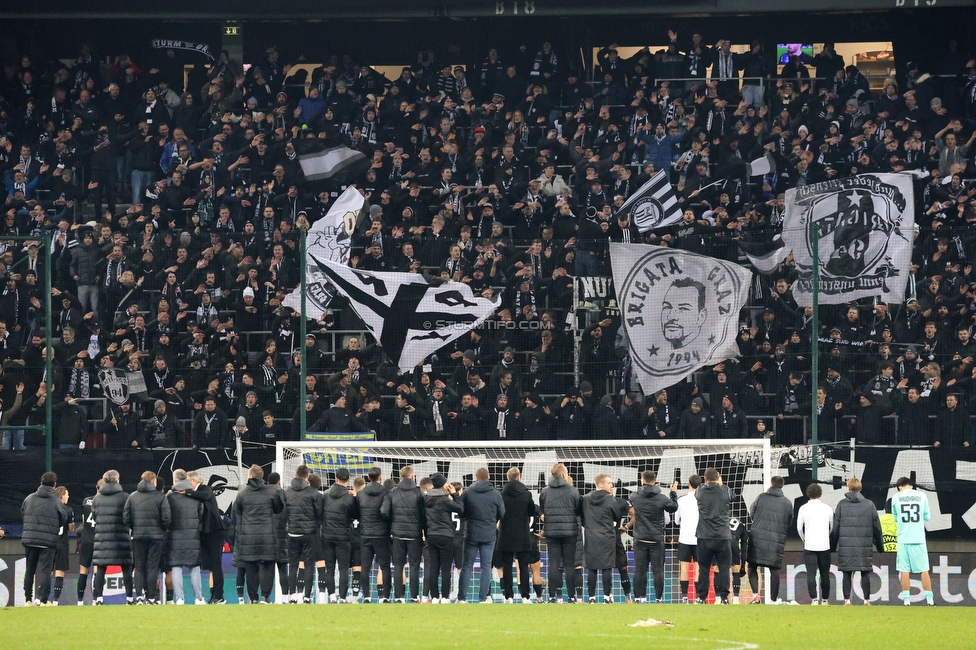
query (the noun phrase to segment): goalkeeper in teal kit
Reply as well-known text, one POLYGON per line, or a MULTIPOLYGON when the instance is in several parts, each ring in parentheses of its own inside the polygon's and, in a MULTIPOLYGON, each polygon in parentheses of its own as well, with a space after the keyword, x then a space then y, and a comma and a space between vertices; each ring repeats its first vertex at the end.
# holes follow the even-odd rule
POLYGON ((927 605, 934 605, 934 598, 932 590, 926 541, 925 522, 930 519, 930 511, 927 497, 923 492, 915 490, 910 478, 902 477, 896 483, 898 491, 891 499, 891 511, 897 524, 897 543, 896 570, 900 572, 901 591, 900 596, 906 606, 910 604, 910 578, 913 573, 921 573, 921 581, 927 605))

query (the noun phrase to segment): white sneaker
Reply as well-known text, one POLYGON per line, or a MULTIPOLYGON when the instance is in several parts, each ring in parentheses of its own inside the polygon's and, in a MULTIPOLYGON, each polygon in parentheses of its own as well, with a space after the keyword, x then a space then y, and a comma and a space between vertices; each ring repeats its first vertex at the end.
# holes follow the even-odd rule
POLYGON ((451 604, 451 600, 449 598, 445 597, 444 597, 440 599, 440 604, 445 604, 443 605, 451 604))
POLYGON ((614 602, 613 597, 611 596, 604 596, 604 601, 603 599, 604 604, 613 604, 614 602))
POLYGON ((86 448, 86 444, 85 441, 81 441, 79 444, 79 449, 83 450, 86 448))
POLYGON ((589 604, 595 604, 596 602, 596 601, 595 597, 589 597, 587 601, 585 601, 589 604))
POLYGON ((184 599, 180 598, 173 601, 173 604, 178 605, 184 605, 184 599))
POLYGON ((514 599, 510 598, 505 598, 503 602, 505 604, 514 604, 514 599))
POLYGON ((198 598, 194 600, 194 605, 205 605, 208 603, 202 598, 198 598))
POLYGON ((318 592, 316 602, 319 604, 328 604, 328 596, 326 592, 318 592))
POLYGON ((398 598, 394 601, 398 604, 405 604, 406 601, 405 598, 398 598))
POLYGON ((481 604, 493 604, 494 602, 491 597, 492 596, 490 596, 485 599, 486 600, 481 601, 481 604))
POLYGON ((431 604, 431 600, 430 598, 425 596, 425 597, 422 598, 420 602, 423 604, 431 604))
POLYGON ((345 600, 346 603, 351 604, 358 604, 358 597, 350 595, 345 600))

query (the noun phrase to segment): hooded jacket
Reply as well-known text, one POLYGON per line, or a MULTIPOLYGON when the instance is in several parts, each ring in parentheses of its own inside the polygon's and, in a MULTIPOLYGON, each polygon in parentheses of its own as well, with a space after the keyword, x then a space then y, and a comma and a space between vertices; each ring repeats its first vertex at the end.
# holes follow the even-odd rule
POLYGON ((276 548, 277 544, 276 522, 275 515, 284 509, 282 494, 275 486, 266 484, 263 479, 249 478, 244 489, 239 492, 234 502, 232 511, 235 524, 235 540, 234 544, 235 560, 239 562, 264 561, 274 561, 277 556, 276 548))
POLYGON ((772 487, 758 496, 750 511, 751 527, 748 551, 748 563, 775 569, 780 569, 788 530, 793 520, 793 502, 785 496, 781 488, 772 487))
POLYGON ((324 505, 323 496, 309 485, 307 480, 300 478, 293 478, 289 487, 284 493, 287 516, 287 532, 291 535, 304 535, 313 534, 319 531, 323 519, 324 505))
POLYGON ((502 489, 501 494, 505 508, 505 513, 501 521, 499 540, 499 550, 503 552, 527 552, 532 550, 532 534, 529 526, 531 520, 537 515, 537 508, 534 502, 532 495, 524 484, 519 479, 508 482, 502 489))
POLYGON ((450 495, 446 494, 442 488, 431 488, 424 497, 425 508, 427 515, 427 538, 436 537, 444 537, 453 538, 456 528, 454 516, 460 517, 464 510, 464 506, 460 496, 456 494, 450 495))
POLYGON ((844 572, 872 570, 873 558, 872 544, 879 551, 883 551, 883 539, 879 516, 874 503, 868 500, 859 492, 847 492, 844 499, 839 502, 834 513, 833 526, 830 535, 831 543, 837 548, 837 568, 844 572))
POLYGON ((581 497, 578 489, 569 485, 567 481, 561 477, 553 476, 549 481, 548 487, 544 489, 540 495, 540 513, 544 518, 545 533, 547 538, 576 538, 579 531, 579 518, 581 511, 581 497))
POLYGON ((699 541, 703 539, 710 540, 731 540, 729 507, 731 500, 731 495, 727 486, 714 483, 705 482, 697 489, 695 494, 699 507, 699 520, 696 535, 699 541))
POLYGON ((121 565, 132 566, 132 559, 129 529, 124 520, 124 510, 128 497, 119 483, 104 483, 92 501, 92 515, 95 525, 95 537, 92 563, 96 566, 121 565))
POLYGON ((402 539, 420 539, 426 529, 426 514, 423 494, 413 479, 403 478, 397 486, 389 492, 384 501, 381 512, 389 518, 392 537, 402 539))
POLYGON ((358 502, 349 490, 347 486, 334 483, 323 497, 324 503, 323 512, 322 535, 323 540, 336 541, 349 541, 351 534, 352 522, 359 517, 358 502))
POLYGON ((379 482, 369 482, 357 495, 359 510, 360 532, 362 539, 388 538, 390 534, 390 526, 389 515, 382 512, 384 503, 390 491, 379 482))
POLYGON ((466 527, 465 540, 474 543, 487 543, 496 541, 496 525, 505 515, 505 507, 502 496, 489 481, 482 481, 478 480, 463 492, 462 497, 466 527))
POLYGON ((585 529, 583 555, 584 565, 589 569, 610 570, 616 565, 616 526, 622 515, 622 509, 619 501, 604 490, 598 488, 582 499, 582 523, 585 529))
POLYGON ((22 504, 23 524, 22 544, 26 547, 56 548, 58 546, 60 529, 67 521, 66 511, 52 486, 40 485, 34 494, 29 495, 22 504))
POLYGON ((124 523, 131 531, 132 540, 140 540, 163 541, 166 537, 166 531, 170 526, 172 518, 170 504, 163 493, 158 490, 152 482, 141 480, 138 485, 136 491, 129 495, 124 507, 123 514, 124 523))
POLYGON ((192 492, 192 486, 189 480, 182 480, 176 482, 166 497, 172 512, 172 520, 167 537, 167 560, 171 566, 183 566, 194 567, 200 565, 201 546, 200 539, 200 531, 204 508, 203 503, 177 491, 192 492))
POLYGON ((665 537, 665 518, 664 513, 675 513, 678 508, 676 492, 670 492, 667 497, 658 485, 642 485, 631 496, 630 500, 635 519, 633 530, 633 537, 635 541, 650 542, 663 542, 665 537))

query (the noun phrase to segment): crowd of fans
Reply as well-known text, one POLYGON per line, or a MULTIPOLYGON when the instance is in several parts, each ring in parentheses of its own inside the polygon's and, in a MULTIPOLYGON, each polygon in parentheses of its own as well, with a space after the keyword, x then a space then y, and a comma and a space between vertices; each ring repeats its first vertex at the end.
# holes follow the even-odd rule
MULTIPOLYGON (((0 173, 3 177, 1 236, 51 234, 55 352, 54 377, 46 377, 43 359, 44 245, 20 240, 3 243, 0 340, 3 425, 42 423, 45 400, 54 399, 56 445, 76 448, 87 441, 112 448, 229 447, 236 432, 251 443, 300 438, 300 408, 312 431, 374 431, 381 440, 732 437, 772 435, 783 445, 802 441, 810 426, 801 418, 817 399, 822 437, 894 443, 896 429, 882 416, 898 414, 897 443, 968 446, 974 439, 967 409, 976 395, 973 267, 976 64, 952 42, 938 71, 907 63, 904 78, 884 80, 879 91, 828 43, 815 58, 797 53, 780 72, 759 40, 741 55, 725 39, 709 47, 700 35, 668 33, 668 49, 621 58, 615 44, 600 50, 591 85, 548 44, 506 54, 492 49, 480 65, 450 67, 425 52, 394 81, 344 55, 295 75, 274 47, 248 67, 222 54, 209 70, 196 65, 189 76, 173 50, 141 65, 124 54, 105 65, 86 45, 73 65, 22 58, 0 85, 0 173), (786 189, 863 172, 915 171, 916 242, 906 302, 823 307, 820 332, 811 332, 811 313, 792 300, 792 260, 758 281, 738 339, 741 355, 656 395, 642 396, 631 379, 614 304, 573 315, 573 278, 609 275, 608 241, 643 242, 740 260, 737 242, 768 243, 781 228, 786 189), (309 316, 307 340, 300 341, 298 316, 281 303, 299 281, 299 233, 324 215, 340 190, 305 182, 294 145, 298 139, 335 136, 369 156, 373 165, 357 183, 371 207, 354 235, 353 266, 418 273, 503 293, 503 306, 484 327, 462 337, 405 377, 365 338, 332 332, 363 329, 347 308, 309 316), (641 234, 618 208, 657 170, 668 169, 685 216, 677 226, 641 234), (102 397, 98 371, 109 366, 144 373, 148 393, 102 411, 87 399, 102 397), (744 163, 769 153, 776 171, 751 179, 744 163), (810 345, 818 339, 823 377, 809 376, 810 345), (309 399, 297 404, 303 380, 309 399)), ((4 430, 3 449, 42 444, 38 433, 4 430)))

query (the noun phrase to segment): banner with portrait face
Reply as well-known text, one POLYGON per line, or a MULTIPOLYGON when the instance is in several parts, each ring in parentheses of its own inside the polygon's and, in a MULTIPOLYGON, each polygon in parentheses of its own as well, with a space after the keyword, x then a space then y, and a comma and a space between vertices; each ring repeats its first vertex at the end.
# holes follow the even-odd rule
POLYGON ((752 273, 738 264, 680 250, 636 244, 611 243, 610 253, 621 318, 630 343, 630 355, 643 391, 648 394, 675 384, 703 366, 717 363, 737 355, 736 339, 739 311, 747 301, 752 273))

